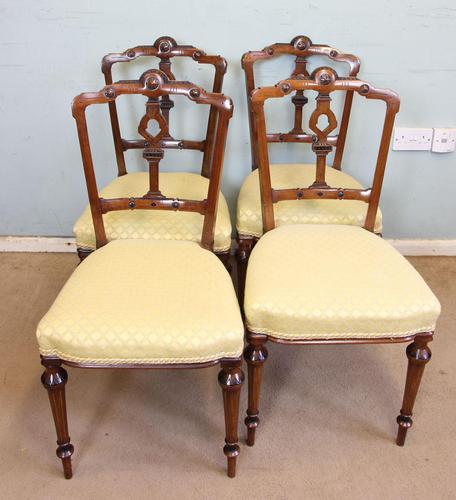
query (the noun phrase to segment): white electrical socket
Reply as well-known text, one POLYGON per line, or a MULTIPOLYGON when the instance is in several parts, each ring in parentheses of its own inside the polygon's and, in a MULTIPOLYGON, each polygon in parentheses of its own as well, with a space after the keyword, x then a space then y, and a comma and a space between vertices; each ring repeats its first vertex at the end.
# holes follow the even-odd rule
POLYGON ((426 151, 431 150, 431 146, 433 134, 433 128, 402 128, 395 128, 395 131, 393 141, 393 150, 426 151))
POLYGON ((432 152, 444 153, 451 152, 455 151, 456 143, 456 128, 434 128, 434 132, 432 144, 432 152))

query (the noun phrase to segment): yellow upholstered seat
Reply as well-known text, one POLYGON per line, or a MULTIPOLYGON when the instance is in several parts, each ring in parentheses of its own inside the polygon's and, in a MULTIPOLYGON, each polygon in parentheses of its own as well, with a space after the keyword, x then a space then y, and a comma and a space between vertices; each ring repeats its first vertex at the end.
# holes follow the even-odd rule
POLYGON ((376 235, 356 226, 340 225, 299 225, 280 226, 266 233, 255 246, 250 257, 247 273, 245 295, 245 312, 248 330, 252 332, 263 333, 276 338, 302 340, 402 337, 420 332, 433 332, 440 312, 439 302, 417 271, 388 243, 376 235))
MULTIPOLYGON (((103 216, 108 241, 120 239, 177 240, 200 241, 203 221, 203 216, 197 213, 178 211, 138 210, 123 211, 109 212, 103 216)), ((185 199, 204 200, 207 196, 209 180, 197 174, 189 173, 167 173, 160 173, 160 190, 166 196, 185 199)), ((141 197, 148 191, 149 181, 149 175, 146 171, 128 174, 117 178, 110 182, 100 193, 100 197, 108 198, 127 197, 141 197)), ((230 250, 232 229, 227 202, 220 193, 215 231, 214 252, 224 252, 230 250)), ((74 226, 77 248, 95 249, 95 236, 90 208, 88 205, 74 226)))
POLYGON ((244 330, 236 297, 230 277, 218 257, 193 242, 181 241, 147 241, 138 239, 113 241, 93 253, 78 266, 38 326, 37 335, 40 351, 43 356, 55 356, 63 360, 91 364, 124 364, 197 363, 228 357, 238 357, 242 354, 244 330))
MULTIPOLYGON (((274 204, 274 210, 276 226, 291 224, 341 224, 363 226, 368 205, 362 201, 350 200, 313 200, 300 200, 282 201, 274 204)), ((247 177, 242 186, 239 194, 237 206, 237 231, 240 236, 259 237, 263 234, 258 169, 256 169, 247 177)), ((315 180, 315 165, 305 164, 271 164, 270 169, 272 187, 277 189, 309 187, 315 180)), ((359 182, 349 175, 327 166, 326 173, 326 180, 329 185, 336 188, 362 188, 359 182)), ((379 209, 375 225, 375 232, 380 233, 382 229, 382 217, 379 209)))

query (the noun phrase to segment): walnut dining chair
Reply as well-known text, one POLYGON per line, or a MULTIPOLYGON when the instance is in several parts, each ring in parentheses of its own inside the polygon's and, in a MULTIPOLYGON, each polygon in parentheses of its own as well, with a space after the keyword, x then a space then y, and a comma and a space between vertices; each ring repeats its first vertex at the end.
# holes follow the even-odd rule
MULTIPOLYGON (((312 60, 324 58, 328 63, 348 66, 348 76, 356 77, 360 69, 360 59, 354 55, 344 53, 337 49, 327 45, 315 44, 306 36, 301 35, 296 37, 289 43, 277 43, 270 45, 259 51, 249 51, 242 56, 242 65, 245 75, 251 147, 252 170, 243 183, 238 196, 236 220, 237 238, 237 248, 236 252, 240 303, 243 303, 243 291, 245 283, 245 274, 249 255, 258 238, 263 234, 258 176, 258 144, 256 139, 255 124, 250 97, 256 86, 254 68, 256 63, 286 56, 295 56, 294 69, 291 78, 309 77, 309 65, 312 60)), ((292 200, 285 200, 277 203, 275 220, 277 225, 300 223, 309 223, 352 224, 362 226, 365 215, 365 204, 354 201, 344 204, 333 202, 326 203, 311 199, 298 203, 292 200)), ((346 90, 344 98, 339 130, 328 139, 335 151, 332 166, 327 167, 326 176, 333 184, 361 188, 361 184, 349 174, 341 171, 343 157, 354 94, 351 90, 346 90)), ((308 97, 300 90, 290 94, 294 111, 293 126, 287 133, 273 132, 267 134, 267 142, 273 144, 311 144, 312 135, 303 124, 306 122, 303 111, 307 108, 308 97)), ((315 174, 315 166, 308 163, 271 163, 270 168, 272 185, 277 188, 293 185, 310 184, 315 174)), ((381 213, 379 209, 374 229, 376 233, 381 233, 382 229, 381 213)))
POLYGON ((407 348, 408 366, 403 402, 398 421, 397 445, 404 445, 406 434, 412 423, 412 411, 423 371, 431 356, 429 346, 440 311, 439 302, 422 278, 406 259, 387 242, 374 234, 376 216, 395 116, 399 109, 399 98, 394 92, 377 88, 356 78, 340 78, 332 68, 320 67, 308 77, 283 80, 274 86, 256 89, 251 96, 258 146, 262 217, 264 234, 255 246, 250 257, 247 272, 244 307, 248 344, 243 354, 248 365, 248 407, 246 420, 248 445, 253 445, 259 421, 259 398, 263 367, 268 355, 265 343, 269 341, 291 345, 343 345, 411 342, 407 348), (366 99, 385 101, 386 110, 372 187, 367 189, 335 186, 326 176, 326 157, 333 148, 329 135, 336 127, 336 118, 331 109, 331 94, 348 91, 355 92, 366 99), (316 156, 316 175, 309 187, 272 188, 264 110, 264 102, 272 98, 282 98, 296 91, 313 91, 317 93, 315 110, 311 114, 309 125, 313 133, 312 149, 316 156), (352 200, 364 202, 367 207, 364 225, 302 224, 275 226, 275 206, 282 200, 334 200, 342 204, 352 200), (318 125, 320 116, 326 116, 328 124, 323 130, 318 125))
POLYGON ((244 329, 235 292, 230 276, 220 261, 213 253, 215 227, 221 175, 228 124, 233 108, 232 100, 220 93, 209 93, 192 83, 170 80, 161 70, 151 70, 144 73, 138 81, 123 81, 108 85, 98 92, 84 93, 75 98, 72 105, 73 115, 76 121, 96 240, 97 249, 84 259, 71 276, 47 313, 38 325, 37 336, 44 371, 41 380, 48 393, 57 434, 57 456, 62 460, 65 478, 71 478, 73 447, 69 437, 65 396, 67 373, 63 366, 102 369, 197 369, 220 364, 221 368, 218 378, 223 394, 226 436, 224 450, 228 464, 228 476, 234 477, 239 450, 237 429, 240 391, 244 377, 241 368, 244 329), (143 196, 107 198, 100 195, 97 187, 86 120, 86 109, 91 105, 112 103, 122 95, 139 95, 147 98, 147 110, 139 126, 139 133, 143 136, 144 158, 150 163, 150 190, 143 196), (179 96, 199 105, 209 105, 218 111, 207 191, 205 199, 184 199, 162 195, 158 189, 156 164, 161 155, 162 137, 168 137, 167 120, 157 119, 160 131, 154 138, 147 131, 148 122, 157 120, 156 103, 165 96, 179 96), (122 239, 108 242, 103 215, 122 210, 181 211, 200 215, 203 220, 200 241, 122 239))
MULTIPOLYGON (((192 60, 201 65, 213 66, 215 71, 212 86, 212 93, 221 93, 227 65, 225 59, 218 55, 208 55, 202 50, 190 45, 180 45, 170 36, 161 36, 150 46, 146 45, 130 48, 121 53, 112 53, 103 57, 101 66, 106 85, 111 85, 113 81, 112 69, 115 64, 126 63, 145 58, 159 61, 158 68, 171 80, 176 80, 172 67, 172 59, 181 58, 192 60)), ((138 210, 133 212, 109 213, 105 218, 105 225, 108 241, 124 238, 198 240, 201 230, 195 215, 188 213, 152 213, 138 210)), ((183 197, 204 197, 207 190, 214 144, 217 115, 217 107, 212 105, 209 110, 205 140, 186 140, 174 138, 169 131, 161 137, 160 149, 190 150, 199 151, 203 153, 201 175, 188 172, 186 167, 181 172, 161 172, 161 189, 164 194, 168 192, 183 197)), ((146 141, 144 138, 132 140, 122 138, 116 101, 114 100, 108 103, 117 167, 117 177, 104 187, 102 195, 108 197, 138 196, 144 193, 148 185, 148 172, 128 172, 124 153, 130 150, 143 149, 146 141)), ((229 264, 232 231, 229 210, 225 199, 221 193, 215 235, 215 252, 228 268, 229 264)), ((95 249, 95 235, 89 205, 73 226, 78 254, 81 260, 95 249)), ((163 95, 153 104, 155 117, 170 124, 170 109, 174 107, 174 101, 167 95, 163 95)), ((157 165, 161 158, 156 158, 157 165)))

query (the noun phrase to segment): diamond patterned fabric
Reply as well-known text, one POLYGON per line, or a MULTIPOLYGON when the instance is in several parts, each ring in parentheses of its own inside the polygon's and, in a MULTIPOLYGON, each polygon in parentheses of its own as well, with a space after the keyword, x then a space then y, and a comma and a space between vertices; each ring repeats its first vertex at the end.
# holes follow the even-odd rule
MULTIPOLYGON (((343 224, 360 226, 364 225, 368 203, 354 200, 317 200, 292 200, 282 201, 274 204, 274 210, 276 226, 288 224, 343 224)), ((263 235, 258 168, 247 177, 242 186, 239 194, 237 206, 237 221, 236 226, 239 235, 259 237, 263 235)), ((272 187, 278 189, 307 187, 315 181, 315 165, 305 164, 272 164, 270 167, 272 187)), ((361 184, 349 175, 327 166, 326 171, 326 180, 329 185, 336 188, 362 188, 361 184)), ((379 209, 375 225, 375 232, 382 233, 382 216, 379 209)))
POLYGON ((231 278, 217 256, 193 242, 177 241, 149 241, 137 239, 114 241, 95 251, 78 266, 63 288, 48 312, 38 325, 37 336, 40 352, 43 356, 54 356, 73 362, 96 364, 127 364, 196 363, 225 358, 239 357, 242 353, 244 328, 231 278))
POLYGON ((245 311, 247 326, 250 331, 284 339, 305 340, 356 338, 404 337, 416 333, 433 331, 440 312, 440 304, 423 279, 404 257, 382 238, 359 227, 344 225, 299 225, 280 226, 265 234, 255 246, 250 257, 247 271, 245 297, 245 311))
MULTIPOLYGON (((106 233, 108 241, 119 239, 175 240, 201 241, 203 216, 197 213, 178 211, 146 210, 125 210, 109 212, 103 216, 106 233)), ((160 174, 160 188, 164 196, 175 198, 202 200, 207 198, 209 180, 199 175, 191 173, 174 173, 166 172, 160 174)), ((106 198, 131 197, 141 197, 148 191, 149 181, 149 174, 145 172, 137 172, 118 177, 112 181, 100 192, 100 196, 106 198)), ((229 210, 225 199, 221 193, 219 199, 214 241, 214 251, 219 252, 229 251, 231 245, 231 235, 232 231, 229 210)), ((77 248, 95 249, 95 236, 90 208, 88 205, 74 226, 77 248)))

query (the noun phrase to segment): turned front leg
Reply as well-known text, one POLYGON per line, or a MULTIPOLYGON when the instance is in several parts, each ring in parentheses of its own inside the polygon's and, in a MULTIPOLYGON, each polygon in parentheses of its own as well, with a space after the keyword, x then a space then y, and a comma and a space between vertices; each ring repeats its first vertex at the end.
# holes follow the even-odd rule
POLYGON ((66 370, 61 365, 61 361, 57 359, 49 359, 43 358, 42 363, 45 368, 45 370, 41 377, 42 384, 47 389, 56 430, 58 446, 56 452, 57 455, 62 461, 65 479, 70 479, 72 476, 72 469, 71 458, 74 448, 70 441, 68 430, 65 391, 65 387, 68 377, 66 370))
POLYGON ((413 408, 425 366, 431 358, 431 352, 427 344, 432 340, 432 334, 416 335, 414 342, 407 347, 406 352, 408 359, 408 365, 404 395, 402 406, 400 414, 397 418, 398 428, 398 432, 396 442, 398 446, 404 446, 407 430, 413 425, 412 414, 413 408))
POLYGON ((253 446, 255 441, 255 436, 256 430, 259 424, 259 405, 260 389, 262 380, 263 366, 268 356, 267 348, 264 345, 267 340, 266 336, 259 335, 255 336, 248 333, 247 339, 248 343, 244 351, 244 357, 248 366, 248 403, 247 416, 244 421, 247 427, 247 437, 246 442, 248 446, 253 446))
POLYGON ((221 370, 218 376, 219 383, 222 388, 223 395, 226 435, 225 440, 224 453, 227 458, 227 475, 232 478, 236 475, 236 463, 240 450, 238 443, 238 432, 239 410, 240 393, 244 378, 244 374, 241 368, 242 360, 227 360, 221 362, 221 370))

